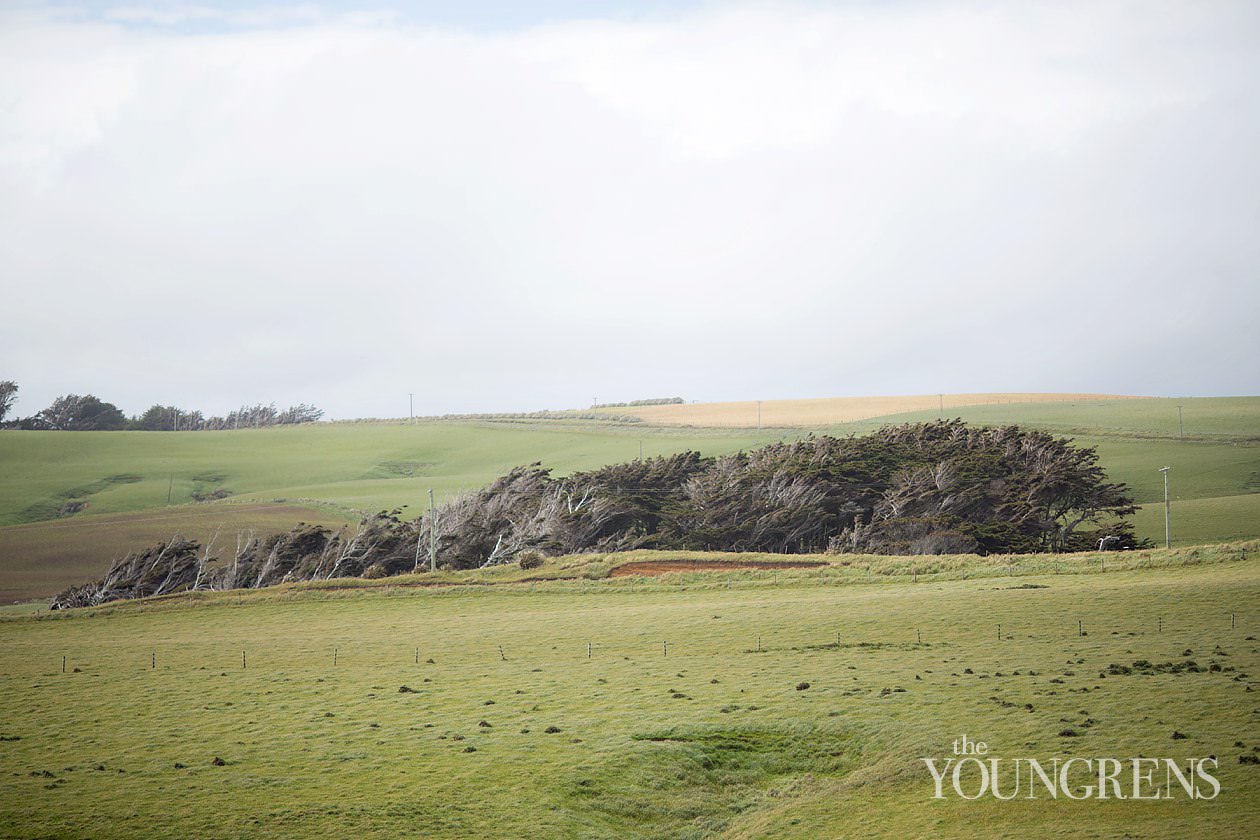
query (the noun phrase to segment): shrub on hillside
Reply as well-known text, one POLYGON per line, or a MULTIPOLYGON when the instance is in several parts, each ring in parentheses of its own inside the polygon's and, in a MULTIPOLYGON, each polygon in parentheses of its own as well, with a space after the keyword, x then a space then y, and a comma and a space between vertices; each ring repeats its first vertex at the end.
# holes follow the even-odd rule
POLYGON ((540 551, 536 549, 527 549, 516 553, 516 559, 519 567, 524 570, 534 569, 542 566, 545 560, 545 555, 540 551))

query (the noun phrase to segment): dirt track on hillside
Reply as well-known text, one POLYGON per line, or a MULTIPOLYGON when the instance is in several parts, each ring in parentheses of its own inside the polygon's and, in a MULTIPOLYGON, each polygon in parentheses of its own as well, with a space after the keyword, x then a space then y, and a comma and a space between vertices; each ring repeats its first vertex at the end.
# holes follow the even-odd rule
POLYGON ((828 565, 821 561, 778 561, 756 562, 724 561, 679 561, 636 561, 623 564, 612 569, 610 573, 610 577, 641 576, 651 576, 674 572, 713 572, 752 569, 763 569, 768 570, 794 568, 812 568, 828 565))

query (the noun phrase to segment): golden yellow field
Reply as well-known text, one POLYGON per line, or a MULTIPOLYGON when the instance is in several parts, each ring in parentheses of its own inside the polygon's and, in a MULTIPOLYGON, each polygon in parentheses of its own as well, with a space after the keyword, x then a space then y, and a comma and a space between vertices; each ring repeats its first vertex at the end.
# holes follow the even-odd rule
POLYGON ((725 402, 624 407, 614 407, 598 410, 604 413, 638 417, 649 424, 715 427, 799 427, 820 426, 861 420, 905 412, 995 404, 1072 402, 1142 398, 1121 395, 1046 393, 993 393, 989 394, 938 394, 906 396, 851 397, 811 399, 725 402))

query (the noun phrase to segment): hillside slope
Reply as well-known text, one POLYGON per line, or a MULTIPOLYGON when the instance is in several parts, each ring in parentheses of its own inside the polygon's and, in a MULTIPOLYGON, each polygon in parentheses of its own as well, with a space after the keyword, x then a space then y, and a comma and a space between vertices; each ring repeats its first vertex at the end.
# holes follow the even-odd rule
POLYGON ((910 412, 931 412, 931 418, 956 416, 958 408, 987 405, 1002 406, 1030 403, 1079 405, 1083 403, 1139 400, 1144 398, 1116 395, 1045 393, 989 393, 985 394, 943 394, 869 397, 854 397, 697 403, 602 408, 596 410, 611 415, 633 416, 653 425, 680 426, 756 428, 818 427, 865 420, 910 412))

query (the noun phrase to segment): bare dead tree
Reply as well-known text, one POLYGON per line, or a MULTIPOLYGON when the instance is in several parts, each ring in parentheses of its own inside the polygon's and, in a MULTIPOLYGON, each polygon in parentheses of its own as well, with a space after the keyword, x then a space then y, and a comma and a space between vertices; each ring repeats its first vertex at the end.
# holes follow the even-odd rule
POLYGON ((200 589, 204 576, 207 563, 210 561, 214 545, 219 536, 222 526, 220 525, 216 530, 204 548, 198 560, 196 574, 194 582, 191 588, 194 590, 200 589))

